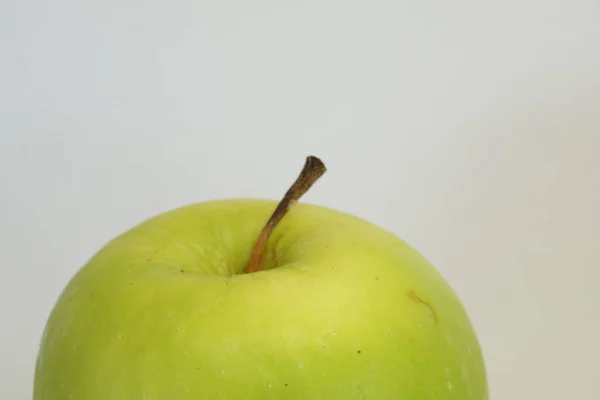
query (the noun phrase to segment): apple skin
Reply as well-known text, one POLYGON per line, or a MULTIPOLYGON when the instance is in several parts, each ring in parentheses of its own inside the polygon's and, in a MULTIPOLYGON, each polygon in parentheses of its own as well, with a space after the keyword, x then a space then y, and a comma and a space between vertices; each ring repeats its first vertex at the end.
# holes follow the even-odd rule
POLYGON ((420 254, 393 235, 357 217, 315 205, 300 204, 291 210, 271 236, 265 254, 263 272, 241 274, 258 234, 276 205, 275 201, 238 199, 207 202, 183 207, 152 218, 109 242, 70 280, 51 313, 41 343, 35 370, 34 400, 75 400, 324 399, 488 400, 488 384, 481 350, 470 320, 454 291, 420 254))

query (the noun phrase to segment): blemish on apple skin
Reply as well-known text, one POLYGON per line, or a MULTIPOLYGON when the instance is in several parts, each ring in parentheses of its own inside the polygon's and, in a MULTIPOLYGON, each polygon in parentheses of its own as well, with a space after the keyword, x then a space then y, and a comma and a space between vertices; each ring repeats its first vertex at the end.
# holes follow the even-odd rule
POLYGON ((420 297, 420 296, 415 290, 411 290, 407 292, 409 298, 419 305, 421 306, 434 321, 437 325, 438 319, 436 311, 434 307, 427 301, 420 297))
POLYGON ((280 265, 279 260, 279 255, 277 251, 277 247, 278 246, 274 245, 271 251, 271 257, 273 264, 274 269, 280 265))

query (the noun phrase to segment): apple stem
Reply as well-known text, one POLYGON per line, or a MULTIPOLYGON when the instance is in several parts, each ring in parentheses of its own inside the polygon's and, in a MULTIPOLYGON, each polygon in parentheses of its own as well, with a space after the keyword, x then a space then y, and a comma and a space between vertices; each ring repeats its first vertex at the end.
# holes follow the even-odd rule
POLYGON ((260 233, 254 247, 248 263, 245 268, 244 273, 258 272, 261 268, 261 262, 267 241, 273 231, 286 214, 326 171, 324 163, 318 158, 314 156, 309 156, 306 160, 304 167, 296 180, 288 190, 281 201, 278 204, 275 210, 260 233))

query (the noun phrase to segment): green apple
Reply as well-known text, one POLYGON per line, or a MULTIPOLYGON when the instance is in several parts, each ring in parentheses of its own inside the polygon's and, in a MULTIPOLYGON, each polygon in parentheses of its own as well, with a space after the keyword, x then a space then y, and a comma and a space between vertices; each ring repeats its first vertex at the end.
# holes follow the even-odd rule
MULTIPOLYGON (((488 386, 482 353, 474 329, 457 295, 426 259, 399 238, 360 218, 320 206, 300 204, 291 209, 306 188, 294 188, 280 204, 267 200, 221 200, 186 206, 149 219, 109 242, 68 283, 52 312, 43 335, 36 366, 34 400, 82 400, 317 399, 488 400, 488 386)), ((308 187, 325 169, 311 179, 298 179, 308 187)))

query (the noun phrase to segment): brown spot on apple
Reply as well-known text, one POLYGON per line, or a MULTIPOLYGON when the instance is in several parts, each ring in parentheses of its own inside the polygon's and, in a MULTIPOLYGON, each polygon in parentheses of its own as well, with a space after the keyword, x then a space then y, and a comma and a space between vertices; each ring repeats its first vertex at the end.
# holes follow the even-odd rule
POLYGON ((271 254, 271 258, 273 265, 273 266, 271 267, 276 268, 280 266, 279 256, 277 250, 277 245, 273 245, 270 252, 271 254))
POLYGON ((425 300, 414 290, 411 290, 407 292, 409 298, 419 305, 433 320, 437 325, 438 319, 437 314, 435 309, 432 304, 425 300))

